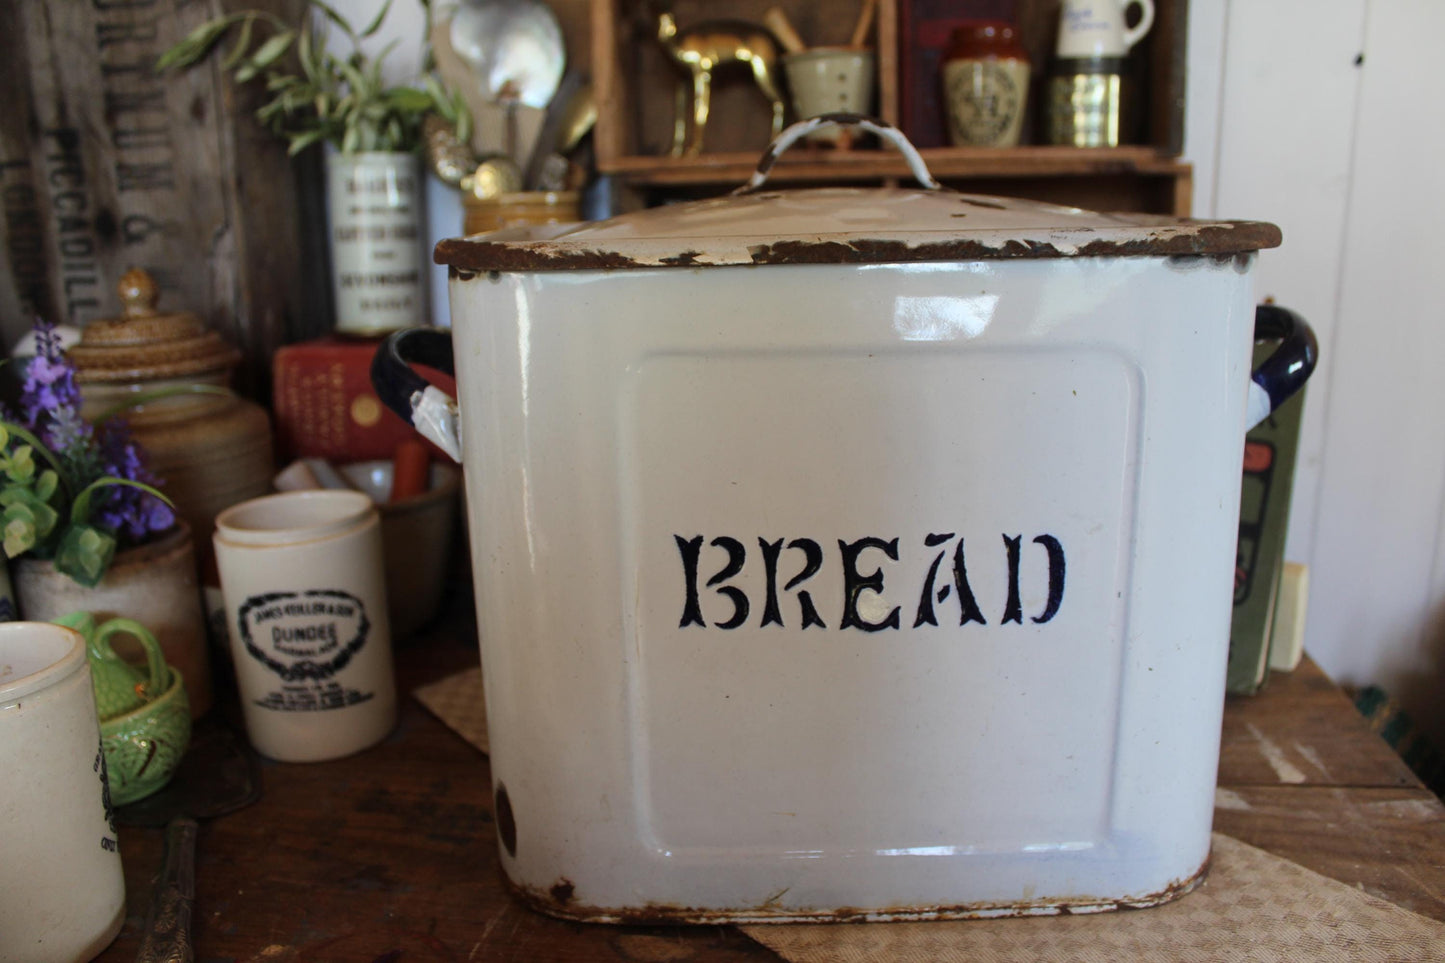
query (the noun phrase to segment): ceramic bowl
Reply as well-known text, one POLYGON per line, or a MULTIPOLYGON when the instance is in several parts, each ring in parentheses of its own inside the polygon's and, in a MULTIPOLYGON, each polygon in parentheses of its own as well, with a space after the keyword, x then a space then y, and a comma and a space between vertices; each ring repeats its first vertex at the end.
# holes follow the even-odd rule
POLYGON ((461 473, 457 467, 436 462, 430 467, 429 491, 395 503, 387 501, 391 493, 393 465, 388 459, 353 463, 337 467, 352 486, 370 495, 376 504, 381 518, 387 602, 393 640, 400 640, 414 634, 435 616, 445 584, 455 530, 461 473))
POLYGON ((189 702, 180 672, 171 666, 169 684, 163 693, 132 711, 100 721, 101 738, 107 768, 111 801, 114 805, 123 805, 147 797, 162 788, 170 780, 188 745, 191 729, 189 702))

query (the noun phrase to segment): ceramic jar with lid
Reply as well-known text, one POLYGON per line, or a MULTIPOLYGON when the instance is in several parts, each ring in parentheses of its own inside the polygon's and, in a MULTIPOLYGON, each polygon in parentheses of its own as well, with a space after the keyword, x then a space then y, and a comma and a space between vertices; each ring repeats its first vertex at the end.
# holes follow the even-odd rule
POLYGON ((1014 25, 1000 21, 976 21, 962 25, 954 30, 943 61, 942 80, 951 143, 956 146, 1009 147, 1018 145, 1025 110, 1031 67, 1029 56, 1020 43, 1014 25))
POLYGON ((75 363, 85 416, 92 419, 121 406, 134 435, 149 455, 149 468, 165 482, 164 490, 193 532, 203 582, 208 589, 219 586, 210 536, 216 514, 229 506, 269 492, 274 466, 271 425, 264 409, 234 393, 227 385, 242 355, 192 313, 160 311, 156 283, 145 271, 131 270, 124 275, 117 289, 123 308, 120 317, 92 322, 68 353, 75 363))

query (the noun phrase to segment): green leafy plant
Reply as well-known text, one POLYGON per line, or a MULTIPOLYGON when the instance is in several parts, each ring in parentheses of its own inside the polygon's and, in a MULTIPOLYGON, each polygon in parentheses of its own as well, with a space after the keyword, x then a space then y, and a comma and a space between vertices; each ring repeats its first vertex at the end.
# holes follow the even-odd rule
POLYGON ((288 141, 291 155, 316 144, 329 141, 343 153, 414 150, 420 145, 422 119, 435 112, 454 126, 463 142, 470 136, 471 117, 458 94, 448 94, 433 76, 425 76, 422 87, 386 86, 382 78, 382 64, 395 42, 370 59, 361 51, 361 41, 379 31, 393 0, 386 0, 372 21, 358 32, 344 16, 322 0, 309 0, 308 8, 320 12, 297 27, 266 11, 250 10, 223 15, 200 25, 157 60, 157 71, 190 67, 207 57, 229 32, 236 32, 235 42, 220 64, 238 83, 261 82, 270 98, 256 113, 266 127, 288 141), (350 43, 351 51, 342 56, 327 49, 328 23, 336 25, 350 43))

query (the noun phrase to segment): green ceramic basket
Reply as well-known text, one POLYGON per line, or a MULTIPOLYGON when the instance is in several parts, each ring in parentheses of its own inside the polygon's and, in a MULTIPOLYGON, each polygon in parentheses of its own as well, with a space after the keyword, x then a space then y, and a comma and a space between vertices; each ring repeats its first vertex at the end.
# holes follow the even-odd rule
POLYGON ((129 712, 101 722, 100 727, 109 780, 111 799, 114 805, 123 805, 146 797, 161 789, 172 777, 188 745, 191 729, 189 703, 180 672, 171 666, 168 687, 161 695, 129 712))

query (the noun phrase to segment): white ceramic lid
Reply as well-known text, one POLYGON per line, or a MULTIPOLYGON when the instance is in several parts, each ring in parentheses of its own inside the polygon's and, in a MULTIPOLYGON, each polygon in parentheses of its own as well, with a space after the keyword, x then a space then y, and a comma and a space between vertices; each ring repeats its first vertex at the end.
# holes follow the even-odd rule
POLYGON ((635 212, 592 224, 516 228, 465 239, 444 240, 436 247, 436 261, 462 272, 801 263, 874 263, 1094 256, 1226 256, 1278 246, 1281 232, 1272 224, 1243 221, 1200 221, 1145 214, 1106 214, 1018 199, 965 194, 948 189, 832 188, 768 190, 701 200, 635 212))
POLYGON ((874 118, 842 113, 809 118, 784 130, 767 148, 749 182, 731 195, 631 213, 598 224, 516 228, 470 238, 441 241, 434 258, 460 275, 473 272, 820 263, 876 263, 1096 256, 1231 256, 1279 245, 1281 232, 1272 224, 1238 221, 1205 222, 1150 215, 1104 214, 1025 200, 965 194, 940 187, 919 153, 899 130, 874 118), (835 125, 856 127, 876 135, 899 151, 922 189, 832 187, 783 191, 762 189, 781 154, 819 128, 835 125))

